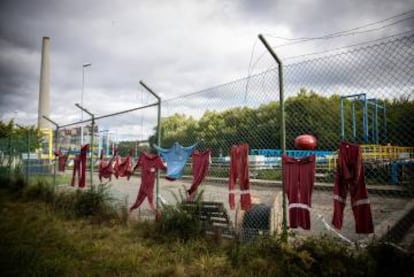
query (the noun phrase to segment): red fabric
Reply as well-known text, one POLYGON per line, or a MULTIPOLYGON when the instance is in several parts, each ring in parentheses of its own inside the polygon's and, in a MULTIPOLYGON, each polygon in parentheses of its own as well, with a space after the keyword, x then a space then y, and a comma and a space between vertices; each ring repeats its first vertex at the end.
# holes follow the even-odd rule
POLYGON ((192 156, 192 170, 193 180, 192 184, 190 188, 187 192, 188 192, 188 201, 192 201, 195 194, 199 186, 203 180, 207 175, 211 156, 211 151, 207 150, 203 152, 200 152, 196 149, 192 156))
POLYGON ((58 171, 64 172, 65 170, 66 163, 68 158, 68 154, 64 155, 63 154, 58 157, 58 171))
POLYGON ((307 156, 309 157, 297 158, 289 157, 283 153, 282 157, 283 165, 283 182, 289 203, 288 209, 289 213, 289 222, 290 228, 295 228, 300 227, 309 231, 311 225, 310 222, 310 213, 312 193, 315 179, 315 170, 316 160, 315 155, 307 156))
POLYGON ((80 158, 80 169, 81 173, 79 183, 79 187, 83 188, 84 186, 85 188, 86 170, 86 162, 87 154, 89 150, 89 144, 85 144, 81 149, 80 158))
POLYGON ((143 152, 142 152, 135 166, 133 172, 139 167, 141 167, 141 184, 135 203, 131 206, 129 210, 131 211, 139 207, 145 199, 148 196, 148 201, 152 209, 156 211, 153 201, 154 195, 153 190, 154 192, 154 185, 156 173, 158 169, 167 170, 164 164, 162 161, 160 156, 143 152))
POLYGON ((73 174, 72 172, 71 186, 75 186, 75 182, 76 180, 78 185, 80 181, 80 155, 76 155, 74 159, 73 174), (77 174, 77 180, 75 179, 76 177, 77 174))
POLYGON ((343 219, 343 213, 345 206, 348 189, 350 191, 352 208, 354 216, 355 222, 356 233, 373 233, 374 229, 371 212, 370 204, 368 198, 368 193, 366 188, 363 162, 362 161, 362 150, 358 144, 353 144, 346 142, 341 142, 339 149, 339 152, 336 169, 334 191, 334 210, 332 224, 338 229, 342 229, 343 219))
POLYGON ((251 197, 249 189, 249 159, 248 161, 249 148, 248 144, 241 144, 239 145, 233 145, 231 149, 230 158, 231 158, 230 163, 229 181, 228 185, 229 189, 229 204, 231 209, 235 209, 235 193, 234 195, 235 184, 239 178, 240 191, 241 195, 240 197, 241 207, 242 210, 247 210, 251 208, 251 197))
POLYGON ((77 175, 78 175, 77 182, 78 182, 78 186, 82 188, 85 187, 86 164, 86 160, 87 154, 89 150, 89 144, 87 144, 82 147, 81 148, 80 155, 76 155, 74 161, 74 165, 71 183, 71 186, 75 186, 76 176, 77 175))
POLYGON ((62 153, 61 150, 56 150, 58 151, 54 151, 54 155, 58 158, 58 171, 64 172, 69 153, 65 154, 62 153))
POLYGON ((121 177, 127 177, 127 180, 129 180, 131 175, 132 175, 133 170, 132 169, 132 151, 129 151, 128 155, 123 159, 121 157, 117 156, 115 160, 114 172, 116 178, 121 177))
POLYGON ((99 179, 101 182, 103 177, 104 178, 111 180, 111 177, 114 172, 113 162, 114 162, 116 156, 115 155, 108 161, 105 160, 103 156, 104 152, 104 150, 101 151, 101 152, 99 168, 99 179))

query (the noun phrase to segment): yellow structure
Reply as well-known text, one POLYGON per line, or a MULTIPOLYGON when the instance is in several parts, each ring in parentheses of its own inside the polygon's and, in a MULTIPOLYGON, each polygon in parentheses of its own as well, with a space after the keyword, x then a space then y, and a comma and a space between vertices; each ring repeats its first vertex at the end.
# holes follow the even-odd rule
POLYGON ((414 147, 390 146, 392 145, 379 145, 370 144, 366 145, 361 145, 363 152, 363 158, 366 160, 374 159, 377 160, 386 160, 407 159, 414 158, 414 147))
MULTIPOLYGON (((402 159, 414 159, 414 147, 393 146, 389 145, 364 144, 366 145, 361 145, 363 158, 365 160, 379 160, 388 161, 402 159)), ((332 155, 328 160, 328 169, 333 170, 336 165, 337 155, 332 155)))
POLYGON ((40 159, 47 159, 51 160, 54 158, 53 153, 53 130, 49 128, 42 128, 38 130, 40 130, 41 136, 42 137, 39 152, 40 159))

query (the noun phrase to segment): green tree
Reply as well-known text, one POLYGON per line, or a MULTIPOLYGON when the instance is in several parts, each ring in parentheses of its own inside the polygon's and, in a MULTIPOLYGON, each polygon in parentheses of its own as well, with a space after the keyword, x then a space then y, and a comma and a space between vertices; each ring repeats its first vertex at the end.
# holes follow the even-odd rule
MULTIPOLYGON (((402 146, 407 146, 414 147, 414 102, 409 96, 405 95, 397 99, 393 99, 393 101, 385 103, 387 110, 387 129, 386 142, 393 145, 402 146)), ((410 95, 414 95, 414 91, 413 93, 410 95)))
POLYGON ((5 158, 8 157, 9 159, 13 156, 20 155, 21 153, 34 152, 40 147, 41 135, 38 129, 32 126, 17 127, 12 119, 8 122, 0 121, 0 164, 3 163, 5 158))
POLYGON ((340 98, 338 95, 334 95, 328 98, 319 95, 313 91, 308 92, 305 88, 302 88, 297 96, 289 98, 286 101, 285 107, 286 117, 286 145, 288 149, 294 149, 294 139, 299 135, 307 133, 316 135, 318 139, 318 149, 327 150, 332 150, 336 149, 340 140, 340 98))

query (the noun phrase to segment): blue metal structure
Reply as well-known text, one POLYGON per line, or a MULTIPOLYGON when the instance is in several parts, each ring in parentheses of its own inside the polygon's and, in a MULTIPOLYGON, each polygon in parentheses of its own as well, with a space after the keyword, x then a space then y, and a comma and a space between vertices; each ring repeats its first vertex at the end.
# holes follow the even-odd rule
POLYGON ((341 96, 340 101, 341 129, 341 139, 346 139, 345 128, 345 110, 344 103, 346 99, 351 99, 352 132, 352 136, 354 141, 358 141, 357 132, 356 107, 356 103, 361 102, 362 104, 362 132, 363 130, 362 142, 367 144, 369 143, 380 144, 379 126, 378 121, 379 118, 378 113, 381 108, 383 112, 383 135, 382 140, 385 142, 387 138, 386 135, 387 131, 386 116, 386 108, 385 103, 380 104, 378 99, 374 98, 369 98, 369 100, 364 92, 360 94, 354 94, 345 96, 341 96), (372 114, 371 131, 371 135, 369 132, 369 111, 371 106, 373 107, 372 114))

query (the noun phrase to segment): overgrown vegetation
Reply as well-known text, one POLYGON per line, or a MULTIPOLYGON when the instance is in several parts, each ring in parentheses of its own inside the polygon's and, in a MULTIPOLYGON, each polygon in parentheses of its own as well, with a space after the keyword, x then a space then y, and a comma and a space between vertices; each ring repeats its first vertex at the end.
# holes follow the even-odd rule
MULTIPOLYGON (((159 222, 142 221, 125 223, 126 200, 121 203, 115 203, 108 191, 106 186, 102 185, 82 191, 70 189, 55 189, 48 183, 39 182, 22 187, 1 186, 0 195, 0 276, 203 276, 388 276, 394 274, 401 276, 410 276, 414 269, 414 260, 412 255, 387 244, 374 244, 364 249, 351 248, 341 242, 328 237, 312 238, 300 242, 285 244, 276 238, 264 237, 248 243, 241 243, 237 241, 222 241, 218 243, 213 238, 204 236, 200 223, 197 218, 197 209, 189 210, 179 206, 165 206, 162 211, 162 216, 159 222)), ((175 197, 181 202, 185 199, 185 192, 175 197)), ((195 201, 201 200, 201 193, 195 201)))
MULTIPOLYGON (((161 119, 161 129, 163 140, 163 146, 168 147, 177 141, 185 145, 203 141, 203 146, 211 149, 214 157, 227 156, 231 145, 243 142, 248 143, 251 149, 280 149, 280 124, 279 120, 280 106, 278 102, 273 101, 253 108, 247 107, 236 107, 221 111, 207 110, 199 120, 184 114, 176 114, 161 119)), ((318 150, 336 150, 340 141, 341 122, 340 117, 340 95, 333 95, 326 97, 311 89, 301 88, 297 95, 287 98, 285 102, 286 134, 286 149, 294 149, 294 139, 301 133, 312 133, 318 136, 318 150)), ((389 143, 400 146, 412 146, 414 142, 414 112, 414 101, 409 97, 403 96, 398 99, 384 100, 384 104, 387 108, 387 134, 386 141, 380 141, 381 144, 389 143)), ((351 114, 351 101, 344 101, 345 108, 345 116, 350 122, 351 114)), ((362 131, 362 124, 357 124, 357 137, 355 142, 363 143, 362 131)), ((352 124, 345 124, 345 134, 352 135, 352 124)), ((356 117, 357 123, 362 121, 362 111, 357 108, 356 117)), ((156 143, 157 134, 155 129, 155 134, 150 137, 150 143, 156 143)), ((354 140, 351 136, 346 139, 354 140)))

